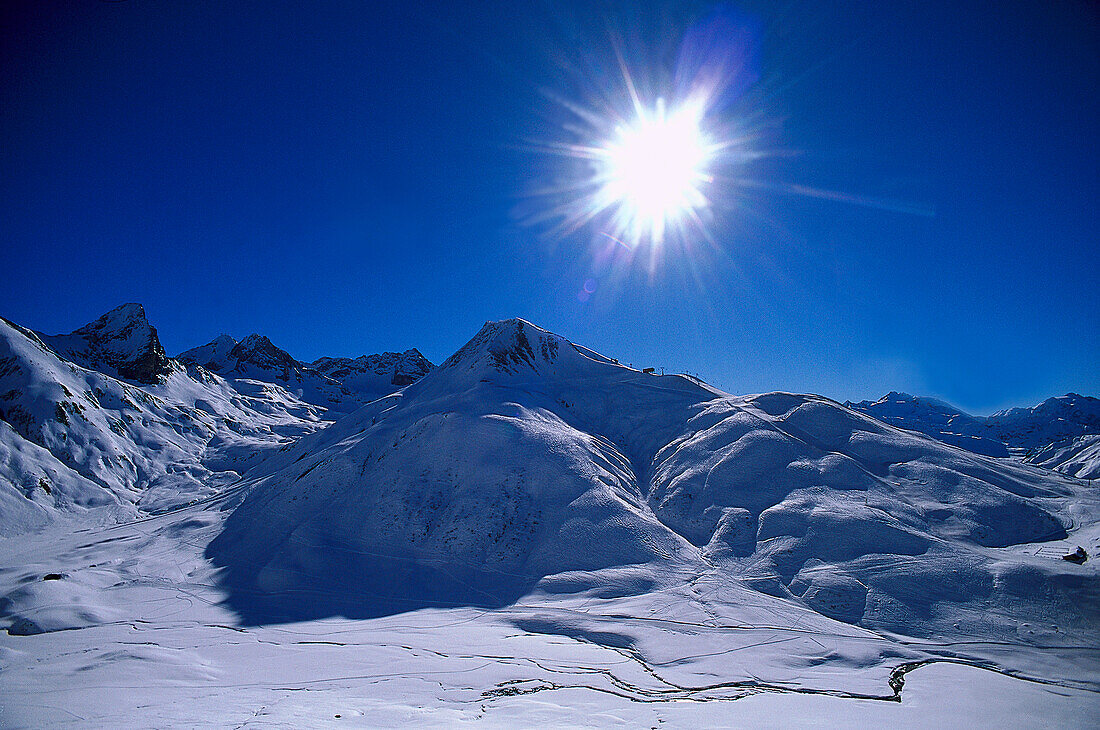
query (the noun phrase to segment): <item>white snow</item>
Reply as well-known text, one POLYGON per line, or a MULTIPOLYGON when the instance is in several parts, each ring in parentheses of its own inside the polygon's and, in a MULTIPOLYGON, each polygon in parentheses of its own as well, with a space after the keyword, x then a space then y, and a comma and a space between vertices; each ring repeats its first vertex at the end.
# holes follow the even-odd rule
POLYGON ((353 360, 346 358, 322 358, 310 364, 299 362, 264 336, 253 333, 240 342, 224 334, 207 344, 181 353, 178 359, 187 365, 218 374, 234 383, 239 380, 252 380, 276 384, 303 400, 335 414, 350 412, 369 402, 394 392, 422 377, 432 366, 415 348, 402 354, 392 353, 364 356, 353 360))
POLYGON ((354 392, 366 395, 373 394, 377 397, 382 397, 421 378, 434 367, 419 351, 414 348, 401 353, 388 352, 372 355, 365 355, 354 359, 323 357, 313 362, 308 366, 340 382, 354 392))
MULTIPOLYGON (((1100 496, 1085 483, 1044 468, 976 454, 880 421, 818 396, 778 393, 733 397, 685 377, 643 374, 519 319, 487 324, 464 348, 417 381, 327 425, 326 413, 281 384, 238 370, 229 381, 197 362, 141 387, 65 361, 30 332, 0 321, 0 627, 0 726, 161 727, 188 726, 579 726, 766 727, 1091 726, 1100 715, 1100 588, 1094 559, 1080 565, 1060 559, 1078 545, 1100 548, 1100 496)), ((280 358, 256 337, 252 349, 280 358)))
POLYGON ((1090 434, 1052 443, 1028 456, 1026 460, 1031 463, 1084 479, 1093 479, 1100 478, 1100 434, 1090 434))
MULTIPOLYGON (((24 463, 3 471, 0 488, 6 502, 13 505, 28 497, 51 512, 80 510, 109 503, 138 505, 149 511, 168 509, 217 492, 267 452, 288 445, 297 437, 327 425, 321 409, 302 402, 278 387, 257 383, 232 385, 205 372, 198 380, 176 366, 155 385, 136 385, 61 359, 35 335, 0 320, 0 411, 5 421, 2 442, 10 453, 34 454, 41 462, 37 469, 24 463), (42 478, 51 490, 35 489, 42 478)), ((5 519, 5 531, 14 531, 21 521, 5 519)))
POLYGON ((1031 453, 1048 445, 1088 434, 1100 434, 1100 399, 1071 393, 1047 399, 1033 407, 1008 409, 986 417, 972 416, 945 402, 931 398, 913 396, 905 393, 892 392, 877 401, 847 402, 846 406, 896 426, 920 432, 947 443, 989 456, 1006 456, 1011 452, 1017 454, 1031 453))

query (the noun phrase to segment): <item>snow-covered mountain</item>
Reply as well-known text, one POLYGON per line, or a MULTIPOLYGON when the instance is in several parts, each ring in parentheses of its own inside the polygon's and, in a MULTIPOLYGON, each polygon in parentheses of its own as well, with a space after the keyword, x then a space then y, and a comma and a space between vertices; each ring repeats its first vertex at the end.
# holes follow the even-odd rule
POLYGON ((845 406, 901 428, 918 431, 944 442, 981 454, 1000 457, 1008 456, 1007 445, 992 436, 982 419, 972 416, 941 400, 892 391, 877 401, 846 402, 845 406))
POLYGON ((108 521, 133 518, 140 512, 163 510, 214 494, 272 451, 330 423, 336 413, 353 409, 418 378, 432 366, 415 351, 397 357, 373 356, 351 362, 370 362, 379 373, 389 368, 388 384, 353 390, 313 368, 302 365, 262 336, 253 335, 238 343, 226 334, 205 346, 186 352, 179 361, 167 357, 140 304, 125 304, 67 335, 42 335, 0 318, 0 489, 0 503, 5 504, 0 534, 40 527, 59 513, 94 511, 108 521))
POLYGON ((372 399, 355 393, 337 381, 297 361, 285 351, 277 347, 265 336, 253 333, 238 343, 224 333, 208 344, 182 352, 177 359, 186 365, 197 366, 233 381, 257 381, 277 384, 304 401, 334 412, 352 411, 372 399))
POLYGON ((417 380, 433 367, 415 348, 402 354, 388 353, 362 356, 356 359, 323 357, 311 364, 302 363, 261 335, 253 334, 238 342, 228 335, 222 334, 209 343, 181 353, 177 358, 186 365, 198 366, 232 380, 253 380, 278 384, 308 402, 336 413, 348 412, 417 380))
POLYGON ((1032 407, 1018 407, 997 412, 986 419, 988 426, 998 438, 1011 446, 1026 449, 1036 449, 1052 443, 1088 434, 1100 434, 1100 399, 1073 393, 1049 398, 1032 407))
POLYGON ((163 509, 212 494, 271 449, 283 447, 297 437, 326 425, 323 410, 297 399, 284 390, 261 383, 232 386, 222 378, 205 373, 197 377, 170 360, 157 372, 127 369, 135 363, 147 362, 149 334, 156 335, 139 310, 123 308, 76 332, 98 332, 94 347, 75 350, 77 358, 111 372, 150 375, 151 384, 121 379, 64 358, 52 345, 73 356, 72 343, 80 334, 47 339, 5 320, 0 320, 0 417, 4 421, 3 440, 10 453, 23 454, 18 462, 0 461, 0 491, 7 506, 23 517, 4 519, 0 529, 10 532, 42 524, 54 511, 69 512, 113 504, 114 512, 133 518, 136 505, 146 510, 163 509), (125 343, 140 342, 133 351, 107 337, 103 321, 117 321, 120 310, 137 315, 116 332, 125 343), (104 356, 136 351, 138 360, 104 356), (36 466, 29 454, 39 457, 36 466))
POLYGON ((1100 479, 1100 434, 1088 434, 1050 444, 1028 455, 1027 462, 1051 469, 1084 479, 1100 479))
MULTIPOLYGON (((877 401, 846 402, 846 406, 902 428, 920 432, 947 443, 989 456, 1006 456, 1012 453, 1023 455, 1082 436, 1100 433, 1100 399, 1071 393, 1047 399, 1033 407, 1008 409, 986 417, 972 416, 943 401, 896 392, 891 392, 877 401)), ((1072 467, 1068 461, 1063 471, 1069 474, 1072 467)))
MULTIPOLYGON (((305 727, 353 719, 375 726, 476 722, 529 725, 758 726, 848 721, 854 726, 951 724, 963 713, 1002 728, 1016 722, 1088 726, 1100 705, 1100 573, 1100 499, 1086 483, 1014 459, 983 456, 938 440, 946 433, 966 436, 971 422, 943 403, 892 404, 934 426, 935 439, 817 396, 781 392, 733 397, 686 376, 645 374, 519 319, 490 323, 438 368, 425 367, 417 352, 302 365, 261 337, 217 339, 145 382, 116 377, 127 359, 52 346, 34 332, 0 320, 0 627, 0 687, 6 722, 18 727, 67 723, 112 727, 162 725, 271 723, 305 727), (330 412, 301 398, 313 376, 388 381, 385 395, 332 422, 330 412)), ((137 352, 99 338, 96 352, 137 352)))
POLYGON ((364 355, 354 359, 323 357, 309 364, 309 366, 330 377, 356 392, 367 394, 375 394, 380 397, 412 383, 426 375, 434 366, 414 347, 402 353, 388 352, 371 355, 364 355))
POLYGON ((1065 539, 1077 493, 1062 478, 1035 468, 983 457, 881 422, 824 398, 784 393, 731 397, 683 376, 640 373, 519 319, 488 324, 462 349, 418 382, 304 439, 251 472, 246 496, 209 548, 211 557, 226 568, 231 594, 245 597, 237 609, 262 621, 289 612, 284 604, 267 605, 257 596, 315 595, 336 580, 345 588, 335 611, 391 611, 402 605, 506 605, 539 586, 587 583, 579 574, 641 566, 660 576, 720 570, 769 595, 806 604, 825 616, 874 628, 926 635, 959 629, 988 638, 1046 613, 1052 600, 1065 605, 1061 624, 1092 635, 1100 629, 1095 611, 1069 608, 1096 597, 1073 576, 1077 566, 1005 552, 1010 546, 1065 539))

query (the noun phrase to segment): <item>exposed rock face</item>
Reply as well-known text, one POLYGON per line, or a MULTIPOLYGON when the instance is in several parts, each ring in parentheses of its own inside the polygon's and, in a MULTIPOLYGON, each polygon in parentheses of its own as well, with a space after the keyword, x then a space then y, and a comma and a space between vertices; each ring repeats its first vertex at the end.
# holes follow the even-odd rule
POLYGON ((386 352, 352 359, 323 357, 312 363, 303 363, 272 343, 265 335, 253 334, 238 342, 230 336, 224 334, 205 345, 187 350, 179 355, 179 360, 190 366, 196 365, 230 379, 248 379, 280 384, 290 388, 307 401, 337 412, 346 412, 417 381, 434 367, 416 348, 402 353, 386 352))
POLYGON ((323 357, 310 364, 310 366, 356 390, 360 381, 376 383, 383 382, 396 387, 403 387, 417 381, 431 370, 434 366, 414 347, 402 353, 390 352, 361 356, 355 359, 323 357))
POLYGON ((145 312, 141 304, 129 303, 117 307, 93 322, 67 335, 43 336, 42 340, 62 356, 85 367, 144 384, 155 384, 172 371, 172 365, 159 340, 156 329, 147 321, 145 312))
POLYGON ((273 371, 278 379, 285 381, 289 381, 296 370, 300 370, 302 366, 285 351, 277 347, 265 336, 253 333, 235 345, 229 354, 230 359, 237 361, 237 369, 243 371, 245 364, 250 364, 263 370, 273 371))

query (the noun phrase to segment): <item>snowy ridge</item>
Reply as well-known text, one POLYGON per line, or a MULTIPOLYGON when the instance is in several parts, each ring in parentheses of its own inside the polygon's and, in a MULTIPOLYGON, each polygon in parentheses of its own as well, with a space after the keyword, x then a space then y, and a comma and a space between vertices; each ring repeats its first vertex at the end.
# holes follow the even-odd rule
POLYGON ((1050 444, 1034 452, 1026 458, 1027 462, 1083 479, 1100 479, 1100 434, 1088 434, 1050 444))
POLYGON ((390 352, 361 356, 356 359, 323 357, 309 364, 310 367, 338 381, 354 391, 362 393, 375 393, 380 397, 416 381, 428 373, 434 367, 417 349, 413 348, 402 353, 390 352))
MULTIPOLYGON (((2 433, 9 454, 21 454, 19 461, 0 462, 0 483, 11 506, 25 499, 43 508, 32 518, 4 520, 7 533, 31 528, 51 519, 51 514, 107 505, 123 505, 121 515, 135 517, 134 505, 146 510, 166 509, 214 493, 269 450, 287 445, 291 440, 325 425, 321 410, 300 401, 278 387, 259 384, 239 389, 206 372, 198 380, 178 367, 158 376, 155 383, 138 385, 62 359, 38 335, 0 319, 0 416, 9 428, 2 433), (25 457, 36 452, 43 463, 35 470, 25 457)), ((120 352, 106 341, 100 352, 120 352)))
POLYGON ((220 372, 235 367, 236 363, 230 364, 230 354, 237 345, 237 341, 229 335, 223 333, 206 345, 199 346, 183 352, 176 358, 182 362, 189 364, 199 365, 211 372, 220 372))
POLYGON ((325 409, 343 412, 355 409, 371 399, 357 395, 337 381, 297 361, 284 350, 276 346, 265 336, 253 333, 238 343, 224 333, 206 345, 179 354, 179 361, 191 366, 198 366, 234 381, 256 381, 278 384, 302 400, 325 409))
POLYGON ((1014 408, 994 413, 986 421, 1000 439, 1013 446, 1029 449, 1038 448, 1050 443, 1087 434, 1100 434, 1100 399, 1069 392, 1065 395, 1049 398, 1030 408, 1014 408))
POLYGON ((303 400, 336 413, 346 413, 417 380, 431 369, 431 364, 415 348, 402 354, 392 353, 363 356, 354 360, 346 358, 322 358, 310 364, 302 363, 274 344, 265 336, 253 333, 239 342, 224 333, 206 345, 190 349, 179 355, 179 360, 192 367, 197 366, 232 380, 250 380, 279 384, 303 400))
POLYGON ((1001 457, 1030 452, 1083 435, 1100 433, 1100 400, 1072 393, 1047 399, 1034 407, 1008 409, 986 417, 976 417, 940 400, 892 392, 877 401, 846 402, 846 406, 899 427, 920 432, 944 442, 984 455, 1001 457))
MULTIPOLYGON (((961 714, 997 723, 1088 725, 1100 707, 1100 591, 1096 560, 1064 561, 1081 545, 1091 557, 1100 549, 1100 498, 1085 482, 1012 459, 985 457, 813 395, 781 393, 731 397, 688 377, 642 373, 522 320, 489 323, 443 365, 340 418, 295 396, 293 367, 258 336, 242 344, 222 337, 152 385, 128 382, 64 359, 32 332, 0 322, 0 628, 0 690, 8 724, 143 726, 155 706, 158 725, 273 723, 306 727, 349 719, 374 726, 419 724, 579 725, 606 720, 648 726, 747 726, 848 717, 855 726, 951 724, 961 714), (204 367, 225 360, 229 378, 204 367)), ((402 358, 349 361, 395 384, 402 358)), ((931 404, 943 429, 964 423, 943 404, 931 404)))
MULTIPOLYGON (((444 364, 394 398, 384 399, 299 442, 252 473, 246 496, 210 548, 211 557, 226 568, 231 594, 248 597, 237 609, 259 621, 295 613, 275 597, 316 592, 339 576, 355 607, 330 606, 336 612, 386 613, 401 605, 505 605, 530 591, 560 583, 559 575, 645 566, 648 586, 674 575, 719 569, 770 595, 805 603, 827 617, 874 628, 921 634, 1003 635, 1017 620, 1044 615, 1049 598, 1020 599, 1018 586, 1045 582, 1068 607, 1081 598, 1073 567, 1063 561, 1009 560, 986 551, 1064 539, 1075 522, 1076 488, 1046 471, 983 457, 874 420, 821 397, 776 393, 742 398, 720 394, 683 377, 640 374, 520 319, 489 324, 444 364), (302 544, 340 545, 341 560, 300 549, 302 544), (1003 612, 1004 620, 990 618, 990 605, 1003 612)), ((1091 637, 1099 630, 1094 613, 1067 612, 1064 623, 1091 637)))
MULTIPOLYGON (((141 512, 160 511, 213 495, 272 452, 331 423, 331 411, 351 410, 379 396, 375 392, 353 393, 338 382, 296 361, 261 335, 253 335, 239 343, 226 334, 183 355, 186 367, 166 356, 156 333, 139 304, 124 304, 69 335, 45 336, 0 319, 0 421, 0 499, 4 506, 0 534, 13 534, 42 527, 60 514, 94 512, 107 521, 131 519, 141 512)), ((394 360, 389 380, 416 379, 424 368, 412 357, 394 360)))

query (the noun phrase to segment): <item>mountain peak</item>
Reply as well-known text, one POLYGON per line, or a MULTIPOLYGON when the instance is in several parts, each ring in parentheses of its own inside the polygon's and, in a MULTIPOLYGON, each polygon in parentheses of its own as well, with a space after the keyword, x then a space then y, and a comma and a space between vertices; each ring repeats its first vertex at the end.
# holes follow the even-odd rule
POLYGON ((228 345, 230 349, 238 343, 231 335, 224 333, 220 333, 215 339, 211 341, 210 345, 218 345, 219 347, 228 345))
POLYGON ((257 333, 253 333, 239 342, 227 334, 221 334, 209 343, 186 351, 180 354, 179 359, 185 363, 198 364, 211 371, 225 374, 230 371, 243 372, 248 364, 264 370, 271 370, 277 372, 275 376, 282 380, 289 380, 291 372, 301 369, 302 365, 285 351, 273 344, 268 337, 257 333))
POLYGON ((248 363, 262 369, 269 370, 282 371, 279 377, 283 380, 289 380, 292 372, 300 369, 302 365, 284 350, 274 345, 268 337, 259 334, 253 333, 235 345, 229 353, 231 359, 235 359, 237 363, 236 369, 240 370, 242 363, 248 363))
POLYGON ((71 334, 110 333, 118 333, 123 336, 127 336, 132 328, 150 327, 143 306, 137 303, 125 303, 111 310, 94 321, 76 330, 71 334))
POLYGON ((274 346, 268 337, 257 333, 252 333, 239 343, 243 349, 250 350, 258 348, 266 348, 274 346))
POLYGON ((236 339, 229 335, 223 333, 207 344, 184 351, 177 358, 184 363, 199 365, 212 372, 220 372, 233 366, 229 361, 229 355, 238 343, 236 339))
POLYGON ((561 346, 572 347, 571 343, 566 339, 519 318, 486 322, 478 333, 465 345, 441 365, 441 369, 451 369, 460 368, 473 369, 481 364, 498 372, 515 374, 523 370, 541 371, 541 366, 556 361, 561 346))
POLYGON ((137 303, 127 303, 117 307, 90 323, 67 335, 47 336, 42 338, 61 355, 83 366, 116 374, 120 377, 148 384, 154 383, 171 371, 171 363, 160 342, 155 328, 148 322, 143 306, 137 303))

